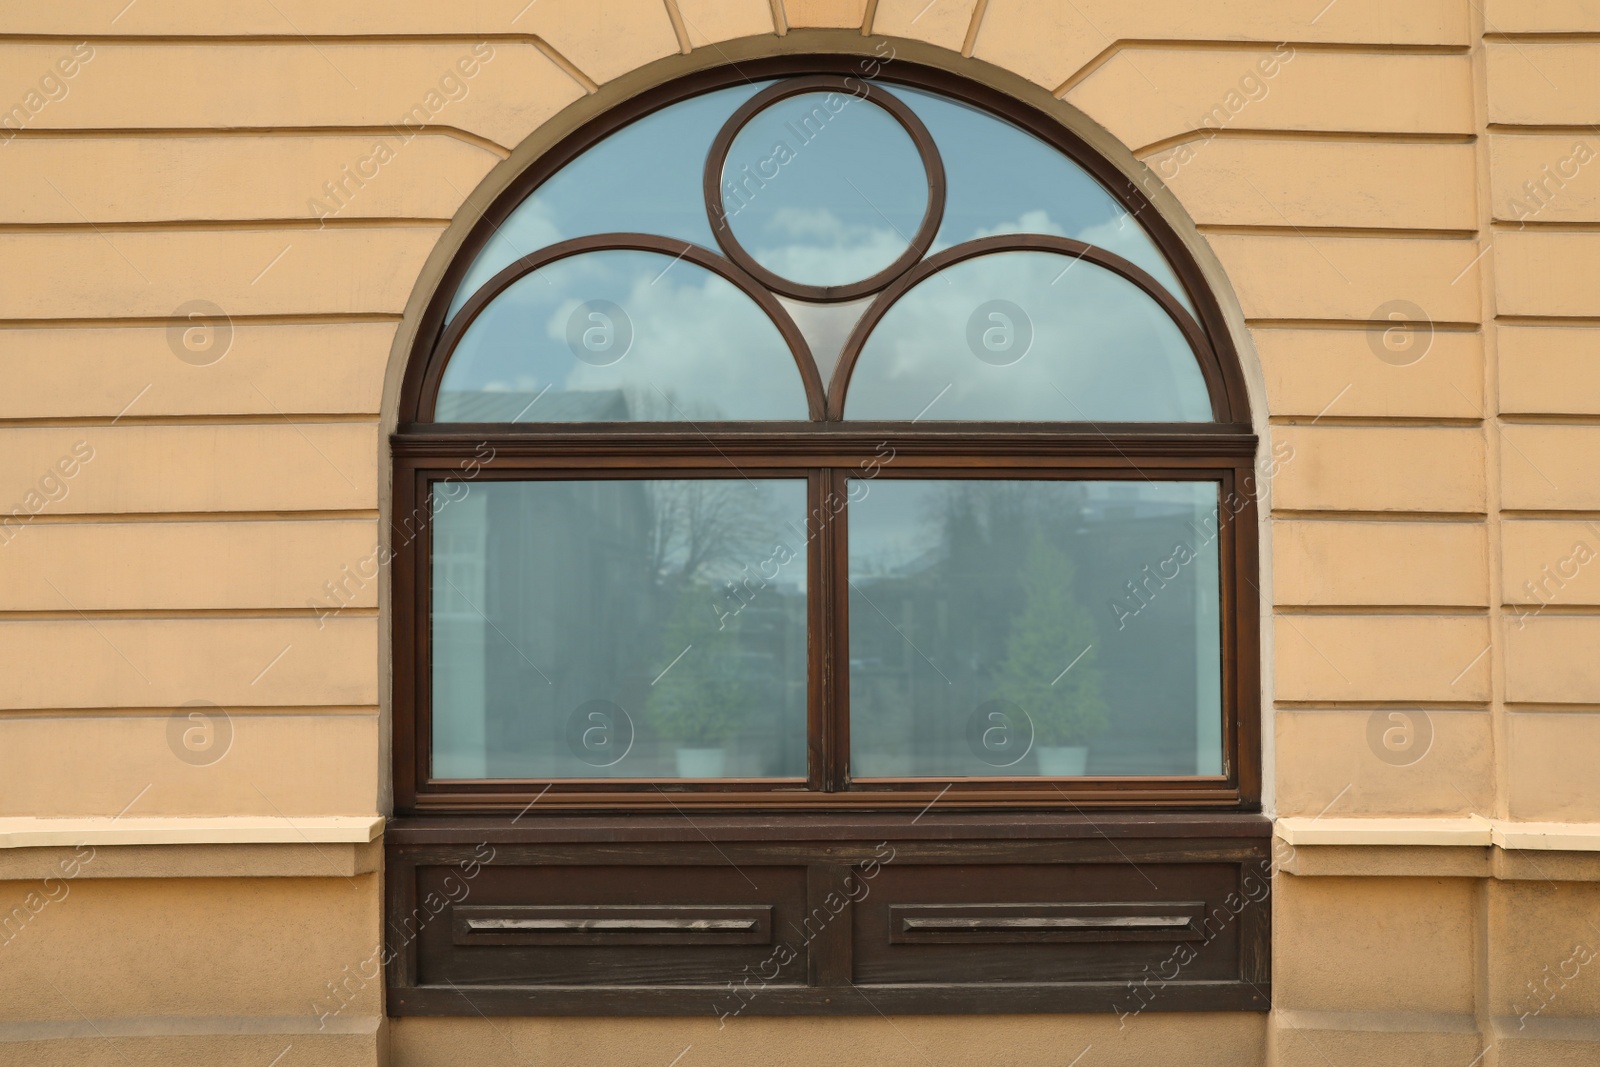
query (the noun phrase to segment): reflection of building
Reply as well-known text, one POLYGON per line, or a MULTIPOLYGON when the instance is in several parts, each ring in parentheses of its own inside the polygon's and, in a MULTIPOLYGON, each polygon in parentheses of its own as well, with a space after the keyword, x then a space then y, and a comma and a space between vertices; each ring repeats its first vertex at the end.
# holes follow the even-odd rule
POLYGON ((629 417, 627 401, 622 390, 561 391, 552 387, 542 393, 537 391, 441 392, 437 417, 442 421, 477 422, 514 422, 545 421, 556 422, 627 421, 629 417))
MULTIPOLYGON (((1215 724, 1219 712, 1215 595, 1202 602, 1196 588, 1215 588, 1215 546, 1203 546, 1195 506, 1147 499, 1140 485, 1093 484, 1061 487, 1080 503, 1024 501, 1007 513, 986 509, 984 491, 966 492, 950 503, 938 546, 857 583, 871 605, 857 603, 852 625, 852 708, 864 740, 880 729, 912 738, 909 774, 979 773, 966 765, 968 719, 974 708, 995 696, 1012 629, 1026 597, 1023 567, 1031 537, 1044 536, 1074 564, 1076 601, 1093 624, 1095 655, 1109 724, 1091 743, 1090 774, 1193 774, 1219 743, 1213 736, 1197 737, 1197 723, 1215 724), (1169 558, 1176 540, 1211 552, 1211 565, 1196 562, 1165 581, 1145 569, 1169 558), (1123 627, 1112 605, 1129 598, 1132 583, 1141 583, 1136 615, 1123 627)), ((1082 648, 1062 648, 1059 666, 1064 668, 1082 648)))
MULTIPOLYGON (((656 679, 671 664, 674 692, 689 686, 688 699, 712 700, 727 688, 704 672, 733 672, 747 707, 737 709, 745 723, 731 739, 735 762, 754 775, 804 766, 803 739, 793 736, 805 705, 805 599, 798 572, 755 584, 727 553, 701 562, 687 575, 683 553, 706 528, 720 528, 759 502, 741 482, 599 481, 476 482, 461 500, 441 505, 436 518, 434 722, 451 773, 500 777, 673 775, 671 739, 659 737, 649 713, 656 679), (573 750, 569 721, 576 709, 593 701, 614 702, 630 716, 637 740, 625 763, 599 769, 573 750), (702 677, 707 691, 693 689, 702 677)), ((747 555, 753 548, 734 543, 727 552, 747 555)))

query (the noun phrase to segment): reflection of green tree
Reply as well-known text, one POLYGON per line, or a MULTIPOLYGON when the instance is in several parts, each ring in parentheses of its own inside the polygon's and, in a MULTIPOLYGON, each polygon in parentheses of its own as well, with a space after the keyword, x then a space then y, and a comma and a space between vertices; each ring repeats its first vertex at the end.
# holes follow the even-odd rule
POLYGON ((739 616, 725 615, 719 622, 716 591, 705 583, 689 583, 678 596, 662 630, 663 663, 684 654, 651 688, 645 707, 651 723, 661 736, 688 747, 719 747, 739 731, 756 694, 740 660, 739 616))
POLYGON ((1106 707, 1101 690, 1101 678, 1092 644, 1098 634, 1089 612, 1074 594, 1075 568, 1069 554, 1040 534, 1031 539, 1017 576, 1025 597, 1022 610, 1013 620, 996 684, 998 695, 1022 707, 1034 719, 1036 745, 1083 745, 1104 728, 1106 707), (1084 653, 1064 676, 1059 672, 1079 654, 1084 653))

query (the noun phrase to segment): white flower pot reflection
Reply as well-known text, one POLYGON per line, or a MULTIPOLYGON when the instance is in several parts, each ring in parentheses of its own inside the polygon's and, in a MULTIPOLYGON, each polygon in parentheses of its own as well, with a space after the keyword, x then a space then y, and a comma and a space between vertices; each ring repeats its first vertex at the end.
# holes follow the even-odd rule
POLYGON ((722 748, 691 748, 685 747, 676 749, 676 759, 677 773, 680 778, 721 778, 724 774, 726 763, 726 750, 722 748))
POLYGON ((1088 750, 1087 746, 1035 746, 1035 753, 1038 761, 1039 773, 1047 777, 1082 777, 1086 772, 1088 750))

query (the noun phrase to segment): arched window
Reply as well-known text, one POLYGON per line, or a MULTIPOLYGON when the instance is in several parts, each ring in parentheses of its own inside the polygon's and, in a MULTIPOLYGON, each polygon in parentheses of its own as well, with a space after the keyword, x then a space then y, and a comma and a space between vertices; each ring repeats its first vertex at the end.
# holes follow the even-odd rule
POLYGON ((1067 136, 920 84, 818 73, 688 88, 544 161, 469 248, 430 320, 398 442, 401 506, 420 517, 405 719, 415 728, 408 802, 545 795, 547 801, 773 800, 920 797, 934 782, 971 797, 1241 800, 1240 654, 1254 655, 1238 605, 1251 529, 1234 519, 1253 447, 1225 334, 1189 260, 1134 189, 1067 136))
MULTIPOLYGON (((863 811, 941 827, 945 811, 1147 809, 1218 814, 1257 811, 1254 448, 1241 378, 1219 310, 1182 244, 1128 178, 1043 114, 1000 94, 904 63, 784 59, 698 74, 647 95, 588 126, 536 163, 479 222, 422 322, 396 437, 396 800, 401 814, 498 815, 533 835, 563 812, 624 819, 598 834, 615 841, 657 816, 705 827, 720 813, 767 817, 772 838, 862 834, 863 811)), ((475 945, 577 945, 556 927, 598 919, 484 907, 439 956, 475 945)), ((994 943, 991 979, 1014 982, 1006 936, 983 938, 955 912, 885 937, 909 943, 994 943)), ((1112 899, 1191 910, 1226 888, 1233 851, 1171 900, 1113 878, 1112 899)), ((1106 928, 1195 931, 1198 918, 1131 905, 1106 928)), ((1102 924, 1062 903, 1040 930, 1102 924)), ((1240 987, 1194 1003, 1253 1007, 1260 994, 1240 987)), ((533 1010, 587 1010, 577 995, 514 1004, 533 1010)), ((1055 899, 1021 866, 1010 895, 1055 899)), ((693 944, 757 944, 763 917, 753 927, 693 944)), ((724 888, 695 899, 723 904, 745 891, 735 877, 724 888)), ((481 831, 456 828, 425 839, 469 844, 481 831)), ((840 980, 825 962, 811 987, 840 980)), ((522 900, 572 901, 531 888, 522 900)))

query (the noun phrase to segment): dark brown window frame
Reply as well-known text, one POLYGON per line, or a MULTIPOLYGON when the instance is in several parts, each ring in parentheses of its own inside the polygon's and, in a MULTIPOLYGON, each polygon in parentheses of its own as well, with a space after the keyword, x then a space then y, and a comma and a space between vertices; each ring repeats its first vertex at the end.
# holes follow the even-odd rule
MULTIPOLYGON (((1250 890, 1252 874, 1270 879, 1270 823, 1260 813, 1261 770, 1256 449, 1242 373, 1223 313, 1184 243, 1130 179, 1049 114, 1004 93, 898 58, 877 79, 956 96, 1044 139, 1088 171, 1148 232, 1181 280, 1195 312, 1192 316, 1137 266, 1075 241, 1025 236, 987 239, 883 272, 888 281, 846 345, 829 392, 788 316, 726 242, 720 250, 734 265, 658 236, 614 234, 565 242, 510 266, 489 284, 504 287, 537 261, 608 247, 682 253, 745 290, 772 316, 799 363, 812 423, 441 425, 429 421, 446 358, 478 296, 447 326, 447 308, 474 258, 504 220, 543 181, 610 133, 655 109, 754 78, 792 77, 833 84, 864 69, 858 56, 783 56, 692 74, 631 99, 580 128, 524 171, 476 222, 423 313, 402 388, 399 426, 392 438, 393 770, 396 817, 386 834, 388 1009, 392 1014, 714 1014, 737 1002, 740 1014, 1123 1011, 1144 1004, 1134 989, 1156 936, 1038 937, 1073 955, 1068 977, 1044 963, 1038 981, 1005 977, 1007 960, 1039 949, 1007 936, 959 935, 974 976, 918 975, 906 954, 944 949, 878 926, 909 909, 1007 909, 1043 920, 1078 909, 1181 910, 1212 960, 1161 984, 1149 1010, 1266 1010, 1270 1005, 1270 908, 1250 890), (848 693, 830 665, 846 662, 845 526, 829 521, 807 545, 810 632, 823 633, 823 612, 836 611, 829 640, 808 642, 810 769, 807 781, 428 781, 430 480, 761 475, 807 479, 811 508, 845 497, 845 479, 888 446, 896 457, 878 477, 1203 479, 1219 483, 1220 614, 1223 624, 1224 774, 1213 777, 847 781, 848 693), (897 295, 938 266, 1006 246, 1082 255, 1149 291, 1191 340, 1213 401, 1213 423, 848 423, 841 420, 845 384, 869 327, 897 295), (802 946, 798 976, 733 1001, 705 974, 783 937, 778 919, 821 914, 889 846, 911 880, 879 898, 847 901, 832 924, 802 946), (739 937, 631 934, 622 942, 575 928, 550 941, 484 937, 468 928, 457 904, 545 916, 750 914, 758 924, 739 937), (507 980, 498 968, 554 959, 617 971, 607 979, 507 980), (499 881, 467 882, 466 897, 434 903, 445 875, 482 866, 499 881), (1043 904, 1008 893, 1001 881, 1059 885, 1043 904), (660 873, 656 879, 611 876, 641 869, 660 873), (1223 901, 1248 900, 1229 919, 1223 901), (564 871, 552 891, 548 868, 564 871)), ((809 299, 847 299, 836 286, 809 299)))
MULTIPOLYGON (((621 477, 629 473, 720 477, 736 471, 809 480, 809 515, 844 499, 844 478, 892 448, 895 459, 879 476, 1099 478, 1202 478, 1218 481, 1223 645, 1224 774, 1216 777, 992 778, 848 781, 843 768, 848 725, 847 688, 831 666, 845 661, 845 523, 824 522, 808 545, 810 604, 808 732, 812 753, 807 780, 639 781, 565 779, 551 782, 429 780, 428 527, 395 530, 395 788, 401 812, 519 811, 537 795, 546 806, 611 810, 659 807, 821 809, 921 806, 937 796, 950 804, 1255 810, 1260 789, 1254 472, 1255 436, 1246 420, 1243 380, 1222 315, 1188 250, 1132 182, 1058 123, 1012 99, 925 68, 903 64, 884 80, 956 94, 1039 136, 1088 170, 1143 224, 1176 271, 1198 313, 1194 318, 1144 270, 1105 250, 1064 238, 1022 235, 986 238, 896 266, 871 281, 880 290, 845 345, 831 383, 825 387, 798 328, 721 230, 715 231, 735 263, 679 240, 640 234, 605 234, 565 241, 522 258, 496 274, 445 324, 445 311, 469 264, 504 219, 546 178, 606 135, 644 114, 681 99, 757 77, 804 73, 759 93, 725 124, 708 157, 706 191, 733 136, 760 106, 798 92, 831 89, 871 93, 869 83, 816 70, 833 61, 784 59, 694 75, 630 102, 579 131, 518 178, 476 224, 426 310, 404 386, 401 425, 393 438, 395 516, 426 516, 430 480, 460 477, 459 464, 482 460, 480 478, 621 477), (813 421, 805 423, 629 424, 441 424, 428 421, 448 356, 477 313, 521 276, 563 257, 604 249, 637 249, 681 256, 737 285, 772 317, 796 359, 813 421), (931 273, 969 258, 1005 250, 1049 251, 1086 259, 1132 282, 1156 301, 1190 341, 1210 392, 1215 422, 1201 424, 843 423, 845 389, 870 329, 901 294, 931 273)), ((930 203, 923 229, 936 228, 943 206, 943 174, 921 125, 899 102, 886 99, 929 163, 930 203)), ((807 294, 819 300, 860 295, 852 288, 807 294)), ((931 231, 918 234, 907 256, 925 247, 931 231)))

